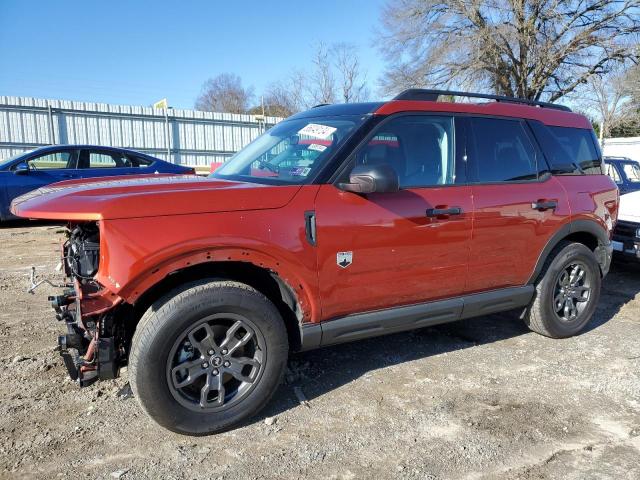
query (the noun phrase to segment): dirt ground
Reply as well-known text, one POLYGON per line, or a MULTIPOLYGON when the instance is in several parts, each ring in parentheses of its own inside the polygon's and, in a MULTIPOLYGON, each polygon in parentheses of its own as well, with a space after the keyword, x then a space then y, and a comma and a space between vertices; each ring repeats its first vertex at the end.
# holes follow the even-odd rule
POLYGON ((30 266, 37 266, 42 278, 56 279, 59 226, 18 224, 0 229, 0 478, 244 479, 277 478, 544 479, 640 479, 640 268, 616 264, 606 281, 598 310, 585 333, 567 340, 551 340, 530 332, 514 314, 502 314, 300 354, 291 357, 286 381, 265 411, 246 425, 230 432, 203 438, 184 437, 163 430, 147 418, 131 395, 125 370, 119 380, 80 389, 68 378, 54 345, 64 326, 56 323, 45 298, 57 290, 45 285, 33 295, 26 293, 30 266), (295 390, 299 389, 309 402, 300 403, 295 390))

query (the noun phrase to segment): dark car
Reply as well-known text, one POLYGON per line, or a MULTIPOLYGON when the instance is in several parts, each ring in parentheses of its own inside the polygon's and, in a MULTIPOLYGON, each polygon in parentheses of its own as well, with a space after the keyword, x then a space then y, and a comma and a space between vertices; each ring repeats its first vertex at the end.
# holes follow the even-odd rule
POLYGON ((86 145, 58 145, 43 147, 16 155, 0 162, 0 221, 16 218, 8 210, 13 199, 27 192, 52 183, 73 179, 140 174, 191 174, 195 173, 193 168, 176 165, 145 154, 127 149, 86 145))
MULTIPOLYGON (((389 102, 319 106, 280 122, 206 178, 194 176, 119 179, 97 187, 82 182, 41 189, 13 201, 13 212, 23 217, 69 221, 68 237, 62 250, 67 289, 51 299, 57 318, 66 324, 67 332, 57 340, 70 376, 82 385, 116 377, 121 367, 127 365, 130 384, 143 409, 160 424, 178 433, 199 435, 221 431, 240 424, 266 406, 284 376, 288 353, 515 309, 530 329, 551 338, 566 338, 582 332, 597 308, 602 280, 609 270, 612 252, 611 229, 618 216, 618 189, 602 168, 602 156, 589 119, 562 106, 507 97, 444 91, 408 90, 389 102), (442 94, 497 101, 473 103, 437 101, 442 94)), ((358 362, 355 351, 345 370, 358 362)))
POLYGON ((621 195, 631 192, 640 190, 640 165, 637 161, 624 157, 605 157, 604 159, 606 166, 606 173, 612 178, 619 188, 621 195))

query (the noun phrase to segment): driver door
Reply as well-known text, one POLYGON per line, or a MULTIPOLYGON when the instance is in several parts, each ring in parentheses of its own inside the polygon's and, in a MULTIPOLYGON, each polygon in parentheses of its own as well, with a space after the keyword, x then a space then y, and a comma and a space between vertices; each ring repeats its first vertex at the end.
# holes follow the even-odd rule
POLYGON ((418 303, 462 295, 465 291, 471 232, 472 200, 470 187, 466 185, 462 135, 458 130, 454 116, 412 114, 392 118, 379 126, 366 143, 352 156, 347 174, 356 164, 388 164, 395 169, 399 177, 400 191, 392 193, 359 194, 342 191, 332 184, 322 185, 316 199, 316 221, 319 279, 322 307, 322 319, 326 320, 350 314, 418 303), (459 211, 451 214, 434 215, 433 209, 459 211))
POLYGON ((69 148, 51 151, 25 159, 30 170, 19 174, 15 173, 8 181, 7 188, 7 192, 9 203, 15 198, 21 195, 46 185, 79 177, 76 168, 77 150, 69 148))

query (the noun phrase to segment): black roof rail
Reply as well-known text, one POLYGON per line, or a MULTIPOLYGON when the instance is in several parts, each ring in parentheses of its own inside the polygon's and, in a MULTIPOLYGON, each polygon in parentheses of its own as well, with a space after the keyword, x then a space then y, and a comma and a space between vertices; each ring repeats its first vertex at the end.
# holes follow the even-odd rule
POLYGON ((477 98, 493 100, 500 102, 516 103, 554 109, 571 112, 572 110, 567 106, 545 102, 536 101, 520 98, 496 95, 445 90, 429 89, 422 89, 415 88, 405 90, 392 99, 396 100, 435 101, 442 95, 455 96, 473 98, 477 98))
POLYGON ((310 108, 317 108, 319 107, 331 105, 330 103, 322 103, 315 105, 310 108))

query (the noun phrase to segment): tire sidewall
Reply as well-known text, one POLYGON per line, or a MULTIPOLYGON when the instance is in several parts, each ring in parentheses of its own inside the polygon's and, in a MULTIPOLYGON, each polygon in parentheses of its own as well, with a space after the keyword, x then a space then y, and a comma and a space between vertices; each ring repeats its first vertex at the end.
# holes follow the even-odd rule
POLYGON ((136 395, 146 412, 161 425, 175 432, 198 435, 221 431, 243 421, 261 409, 271 397, 281 380, 286 364, 288 348, 286 331, 278 311, 268 299, 252 289, 229 286, 216 286, 215 282, 185 290, 153 312, 154 319, 143 326, 141 336, 150 335, 147 342, 135 342, 132 348, 138 350, 135 375, 132 381, 136 395), (183 406, 174 398, 168 386, 166 370, 169 353, 179 336, 183 335, 202 318, 215 313, 234 313, 250 318, 265 339, 264 366, 255 386, 244 399, 224 410, 217 412, 198 413, 183 406))

